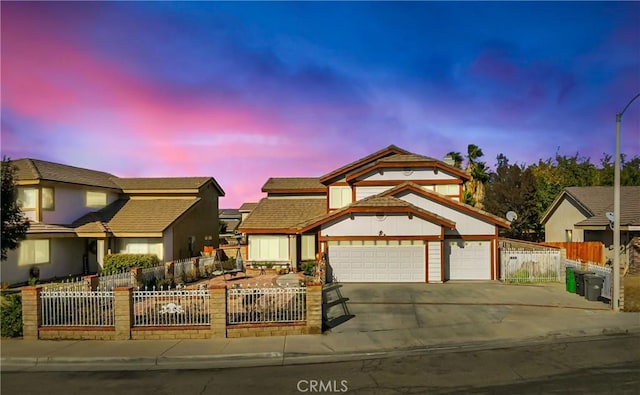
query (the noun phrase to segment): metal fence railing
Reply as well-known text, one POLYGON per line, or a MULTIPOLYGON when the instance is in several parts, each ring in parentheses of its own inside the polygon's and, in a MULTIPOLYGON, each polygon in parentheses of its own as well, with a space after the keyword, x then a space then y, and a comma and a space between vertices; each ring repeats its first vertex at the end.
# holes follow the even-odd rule
POLYGON ((44 284, 42 286, 43 290, 52 291, 64 291, 69 292, 90 291, 90 284, 82 278, 74 278, 72 279, 67 279, 61 282, 56 282, 44 284))
POLYGON ((115 321, 114 300, 114 293, 110 291, 71 291, 43 290, 40 294, 41 302, 42 326, 114 326, 115 321))
POLYGON ((111 291, 117 287, 125 287, 134 286, 137 284, 133 284, 131 272, 129 271, 118 272, 120 273, 106 274, 98 274, 99 282, 98 289, 105 291, 111 291))
POLYGON ((505 282, 518 283, 561 282, 564 268, 561 263, 561 256, 559 250, 543 250, 541 251, 529 250, 500 249, 501 265, 501 277, 505 282))
POLYGON ((265 323, 284 322, 297 322, 306 320, 306 287, 291 287, 289 288, 233 288, 228 290, 227 299, 227 324, 233 324, 265 323))
POLYGON ((134 326, 179 326, 210 325, 210 294, 208 290, 145 290, 143 291, 133 291, 133 298, 134 326))

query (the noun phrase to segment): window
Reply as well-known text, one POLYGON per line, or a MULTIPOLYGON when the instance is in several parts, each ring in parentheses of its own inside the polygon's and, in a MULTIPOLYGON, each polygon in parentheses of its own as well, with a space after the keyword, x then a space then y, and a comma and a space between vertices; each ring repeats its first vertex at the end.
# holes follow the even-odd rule
POLYGON ((120 253, 127 253, 134 254, 132 253, 147 254, 156 254, 159 259, 163 260, 163 247, 162 240, 157 238, 124 238, 118 240, 120 253))
POLYGON ((441 185, 436 185, 434 190, 438 193, 446 195, 459 195, 459 186, 456 184, 445 184, 441 185))
POLYGON ((571 229, 567 229, 566 231, 565 229, 565 241, 568 242, 572 242, 572 231, 571 229))
POLYGON ((17 203, 20 208, 24 210, 35 210, 37 205, 37 188, 20 188, 19 186, 18 190, 17 203))
POLYGON ((44 187, 41 190, 41 197, 42 201, 41 204, 41 208, 44 210, 54 210, 54 188, 44 187))
POLYGON ((330 196, 330 209, 336 209, 344 207, 348 205, 352 202, 352 197, 351 188, 348 186, 332 186, 329 188, 330 196))
POLYGON ((315 260, 316 248, 315 235, 302 235, 301 240, 301 260, 315 260))
POLYGON ((43 264, 50 263, 50 242, 47 238, 42 240, 23 240, 20 244, 19 249, 18 266, 27 266, 37 264, 43 264))
POLYGON ((93 208, 104 208, 107 204, 107 195, 105 192, 101 192, 87 191, 86 194, 86 206, 93 208))
POLYGON ((288 236, 262 235, 249 235, 249 260, 254 261, 288 261, 289 259, 288 236))

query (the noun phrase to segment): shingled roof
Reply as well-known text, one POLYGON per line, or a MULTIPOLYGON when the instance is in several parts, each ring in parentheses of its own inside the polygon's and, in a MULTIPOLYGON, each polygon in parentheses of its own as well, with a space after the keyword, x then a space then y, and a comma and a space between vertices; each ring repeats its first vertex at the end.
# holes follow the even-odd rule
POLYGON ((327 203, 326 198, 303 199, 283 199, 263 198, 251 213, 241 224, 239 229, 241 232, 267 230, 271 233, 289 233, 290 229, 295 229, 299 224, 326 213, 327 203))
POLYGON ((389 145, 389 146, 341 167, 326 174, 320 177, 319 181, 323 183, 330 181, 335 178, 357 169, 369 163, 388 156, 398 154, 405 154, 409 156, 410 152, 398 147, 394 145, 389 145))
MULTIPOLYGON (((124 192, 138 191, 169 190, 197 190, 210 181, 214 181, 212 177, 161 177, 157 178, 115 178, 114 181, 124 192)), ((215 184, 220 190, 219 186, 215 184)))
MULTIPOLYGON (((549 207, 542 217, 541 222, 546 223, 548 219, 555 210, 562 199, 566 197, 572 200, 582 208, 588 218, 575 224, 577 226, 608 226, 609 222, 606 216, 606 212, 613 212, 614 201, 614 191, 613 187, 607 186, 593 186, 591 187, 568 187, 563 190, 549 207)), ((620 222, 621 226, 626 226, 631 225, 636 226, 640 225, 640 186, 622 186, 620 195, 621 203, 620 222)))
POLYGON ((299 177, 277 178, 271 178, 268 179, 262 188, 262 192, 282 193, 293 192, 322 193, 326 193, 326 186, 321 183, 317 177, 299 177))
POLYGON ((26 158, 11 161, 16 168, 15 180, 19 181, 42 180, 54 181, 74 184, 108 188, 115 189, 120 189, 113 180, 117 177, 109 173, 81 168, 72 166, 35 159, 26 158))
POLYGON ((89 213, 72 223, 78 233, 96 233, 110 232, 116 235, 120 233, 161 233, 198 202, 199 198, 192 199, 121 199, 96 212, 89 213))

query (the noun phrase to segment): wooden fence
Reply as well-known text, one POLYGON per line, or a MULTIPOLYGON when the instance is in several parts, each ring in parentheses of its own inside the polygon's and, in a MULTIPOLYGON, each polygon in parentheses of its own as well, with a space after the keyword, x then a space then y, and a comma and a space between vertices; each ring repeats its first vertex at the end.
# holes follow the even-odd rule
POLYGON ((566 251, 566 259, 592 263, 603 266, 605 264, 604 255, 604 245, 600 242, 595 241, 593 242, 546 242, 543 244, 550 246, 564 248, 566 251))

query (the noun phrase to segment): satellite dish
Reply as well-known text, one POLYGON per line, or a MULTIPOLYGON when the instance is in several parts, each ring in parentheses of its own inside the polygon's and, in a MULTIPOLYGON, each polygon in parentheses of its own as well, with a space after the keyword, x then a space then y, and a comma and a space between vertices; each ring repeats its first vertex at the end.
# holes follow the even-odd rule
POLYGON ((517 213, 513 211, 508 211, 506 214, 506 219, 510 222, 511 222, 515 221, 518 217, 517 213))
POLYGON ((613 222, 614 220, 614 213, 612 212, 606 212, 605 214, 607 219, 608 219, 609 222, 613 222))

